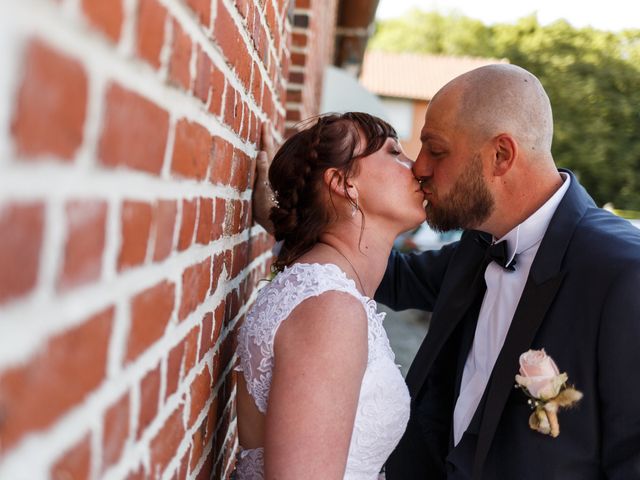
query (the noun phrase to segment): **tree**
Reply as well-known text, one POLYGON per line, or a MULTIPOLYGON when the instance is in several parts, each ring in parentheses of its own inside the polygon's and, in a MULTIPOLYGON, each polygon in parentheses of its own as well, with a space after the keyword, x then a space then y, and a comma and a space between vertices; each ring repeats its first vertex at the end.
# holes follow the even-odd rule
POLYGON ((414 11, 403 18, 380 22, 369 48, 391 51, 406 51, 504 58, 529 70, 539 77, 550 97, 554 111, 555 127, 553 153, 558 165, 572 169, 600 206, 610 201, 619 208, 640 210, 640 30, 629 30, 617 34, 589 28, 576 29, 563 20, 542 27, 534 15, 522 18, 514 24, 485 25, 481 22, 461 16, 414 11))

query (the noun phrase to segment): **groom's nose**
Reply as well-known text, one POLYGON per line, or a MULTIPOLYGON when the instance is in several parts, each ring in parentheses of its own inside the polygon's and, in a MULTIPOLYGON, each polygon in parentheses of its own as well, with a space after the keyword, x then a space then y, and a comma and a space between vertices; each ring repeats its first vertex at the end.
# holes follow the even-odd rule
POLYGON ((412 170, 415 177, 419 180, 433 176, 433 170, 432 166, 429 161, 428 155, 426 153, 425 148, 422 148, 419 153, 413 165, 412 170))

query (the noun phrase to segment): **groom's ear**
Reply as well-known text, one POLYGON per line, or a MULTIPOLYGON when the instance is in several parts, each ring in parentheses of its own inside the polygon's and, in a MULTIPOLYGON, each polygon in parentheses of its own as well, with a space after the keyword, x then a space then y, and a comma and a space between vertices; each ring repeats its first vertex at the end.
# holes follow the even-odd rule
POLYGON ((511 169, 518 154, 518 145, 514 138, 508 134, 500 134, 494 138, 494 153, 492 169, 494 176, 503 176, 511 169))

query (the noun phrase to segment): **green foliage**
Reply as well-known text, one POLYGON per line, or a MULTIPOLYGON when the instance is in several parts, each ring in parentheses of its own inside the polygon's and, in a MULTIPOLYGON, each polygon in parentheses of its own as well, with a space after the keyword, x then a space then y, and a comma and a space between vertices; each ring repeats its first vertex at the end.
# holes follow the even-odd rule
POLYGON ((499 24, 488 26, 479 21, 455 14, 447 16, 414 10, 403 18, 379 22, 368 48, 398 52, 403 51, 504 58, 527 69, 539 77, 550 97, 554 110, 555 128, 553 153, 558 165, 572 169, 600 206, 609 201, 619 208, 640 210, 640 29, 614 33, 588 28, 576 29, 563 20, 544 26, 540 25, 535 15, 524 17, 514 24, 499 24))

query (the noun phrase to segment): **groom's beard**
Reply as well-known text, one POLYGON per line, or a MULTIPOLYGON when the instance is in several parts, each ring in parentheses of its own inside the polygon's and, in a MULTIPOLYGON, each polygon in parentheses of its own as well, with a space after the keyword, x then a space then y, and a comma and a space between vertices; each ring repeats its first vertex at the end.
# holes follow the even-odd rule
POLYGON ((494 209, 495 203, 482 174, 482 165, 480 155, 476 154, 471 161, 469 166, 456 181, 448 194, 438 199, 437 190, 427 181, 425 185, 427 190, 433 192, 435 203, 429 203, 425 208, 427 217, 426 221, 433 230, 444 232, 451 230, 476 228, 480 225, 490 216, 494 209))

